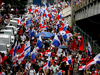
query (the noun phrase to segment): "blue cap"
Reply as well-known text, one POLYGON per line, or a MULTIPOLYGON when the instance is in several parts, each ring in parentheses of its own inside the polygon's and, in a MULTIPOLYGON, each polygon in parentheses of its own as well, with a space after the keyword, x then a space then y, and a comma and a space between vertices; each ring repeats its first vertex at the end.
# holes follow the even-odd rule
POLYGON ((95 70, 93 67, 92 70, 95 70))
POLYGON ((44 45, 42 48, 44 49, 44 45))
POLYGON ((13 56, 9 54, 10 57, 13 56))

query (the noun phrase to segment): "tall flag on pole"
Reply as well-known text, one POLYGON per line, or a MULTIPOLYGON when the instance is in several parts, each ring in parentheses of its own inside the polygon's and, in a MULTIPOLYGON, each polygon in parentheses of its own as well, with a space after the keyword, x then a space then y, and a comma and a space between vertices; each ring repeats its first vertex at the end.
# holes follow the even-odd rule
POLYGON ((38 41, 37 40, 37 45, 40 49, 42 46, 42 39, 40 34, 38 41))
POLYGON ((72 59, 70 54, 68 57, 67 55, 68 63, 71 64, 72 64, 72 59))
POLYGON ((20 25, 21 25, 22 20, 21 19, 20 17, 17 21, 17 24, 20 25))
POLYGON ((29 41, 24 44, 22 46, 18 51, 17 49, 17 53, 22 54, 20 53, 24 53, 23 52, 28 50, 29 52, 30 48, 30 41, 29 41))
POLYGON ((18 44, 16 53, 19 49, 20 51, 21 46, 19 41, 18 44))
POLYGON ((79 50, 82 51, 84 50, 84 41, 83 37, 81 37, 81 41, 79 45, 79 50))
POLYGON ((29 18, 28 22, 27 20, 26 22, 26 26, 33 24, 32 23, 32 18, 33 17, 29 18))
POLYGON ((17 49, 17 40, 14 46, 9 52, 10 55, 12 55, 12 59, 14 59, 16 55, 17 49))
POLYGON ((49 52, 48 57, 48 69, 50 69, 50 60, 51 52, 49 52))
POLYGON ((92 53, 92 49, 90 43, 88 41, 88 49, 87 54, 89 57, 92 53))
POLYGON ((60 31, 61 36, 62 34, 63 39, 66 39, 67 37, 67 35, 65 31, 60 31))
POLYGON ((88 69, 94 64, 100 64, 100 53, 97 55, 86 64, 84 68, 87 69, 88 69))
POLYGON ((58 14, 56 18, 57 20, 61 19, 61 14, 59 12, 59 16, 58 14))
POLYGON ((75 50, 76 52, 77 46, 75 39, 73 39, 73 42, 71 48, 74 52, 75 50))
POLYGON ((52 45, 56 45, 54 46, 58 47, 60 46, 60 41, 57 35, 55 33, 54 41, 53 39, 52 45))
POLYGON ((35 47, 31 53, 32 59, 33 64, 35 61, 35 53, 36 49, 35 47))
POLYGON ((30 37, 32 38, 34 35, 35 37, 34 28, 32 28, 32 30, 30 32, 30 37))
POLYGON ((22 46, 23 47, 21 52, 20 50, 20 54, 18 58, 18 63, 20 64, 23 60, 25 57, 29 56, 31 50, 30 45, 30 41, 27 42, 22 46))

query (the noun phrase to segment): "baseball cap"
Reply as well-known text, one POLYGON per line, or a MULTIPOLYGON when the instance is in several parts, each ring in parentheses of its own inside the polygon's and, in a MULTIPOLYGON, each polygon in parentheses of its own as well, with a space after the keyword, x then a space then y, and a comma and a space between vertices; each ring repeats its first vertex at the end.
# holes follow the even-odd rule
POLYGON ((93 71, 96 69, 92 68, 92 72, 93 71))

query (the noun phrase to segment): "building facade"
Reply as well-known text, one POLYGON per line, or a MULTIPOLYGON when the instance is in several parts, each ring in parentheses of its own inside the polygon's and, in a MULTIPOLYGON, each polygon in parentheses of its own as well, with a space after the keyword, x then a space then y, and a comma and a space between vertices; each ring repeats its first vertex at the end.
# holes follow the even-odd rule
POLYGON ((65 8, 61 11, 61 14, 63 14, 64 20, 64 21, 68 21, 66 22, 70 25, 68 26, 71 26, 71 6, 69 6, 65 8))

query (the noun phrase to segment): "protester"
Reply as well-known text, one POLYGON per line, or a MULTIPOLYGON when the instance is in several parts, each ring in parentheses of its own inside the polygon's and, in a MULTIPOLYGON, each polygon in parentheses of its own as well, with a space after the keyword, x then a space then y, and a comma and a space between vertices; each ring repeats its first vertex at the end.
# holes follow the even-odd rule
POLYGON ((52 74, 54 75, 58 75, 58 73, 56 73, 60 70, 59 69, 58 65, 56 65, 56 62, 54 62, 50 69, 51 71, 52 69, 54 73, 52 74))
POLYGON ((16 75, 23 75, 23 74, 19 68, 17 73, 16 71, 16 75))
POLYGON ((80 69, 82 66, 82 60, 80 60, 79 63, 76 73, 77 71, 79 75, 84 75, 84 70, 80 69))

